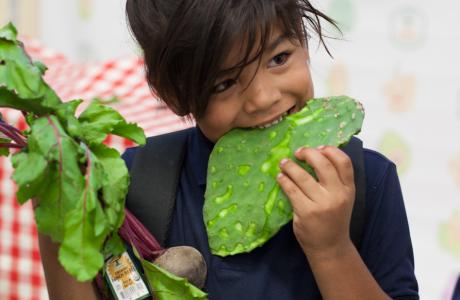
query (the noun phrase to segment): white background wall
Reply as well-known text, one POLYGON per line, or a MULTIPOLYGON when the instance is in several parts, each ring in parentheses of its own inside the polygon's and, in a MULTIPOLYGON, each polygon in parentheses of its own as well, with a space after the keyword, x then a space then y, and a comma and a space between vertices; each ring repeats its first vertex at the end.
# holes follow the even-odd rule
MULTIPOLYGON (((363 102, 367 114, 361 135, 367 147, 376 149, 384 153, 397 163, 409 217, 415 253, 416 267, 422 299, 448 299, 454 281, 460 270, 460 78, 460 2, 452 0, 429 1, 425 0, 315 0, 316 4, 341 22, 344 33, 344 40, 328 42, 334 55, 333 60, 326 56, 321 48, 317 51, 313 43, 311 65, 316 87, 316 96, 343 94, 351 95, 363 102)), ((136 50, 126 28, 122 0, 0 0, 0 18, 1 24, 13 16, 21 31, 38 38, 48 46, 62 52, 76 62, 101 60, 134 54, 136 50)))

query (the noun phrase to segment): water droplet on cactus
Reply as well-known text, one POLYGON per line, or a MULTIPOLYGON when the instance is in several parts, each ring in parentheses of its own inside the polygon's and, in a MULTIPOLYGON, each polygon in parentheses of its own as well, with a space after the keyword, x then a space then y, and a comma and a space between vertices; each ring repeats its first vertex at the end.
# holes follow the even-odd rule
POLYGON ((221 196, 215 198, 214 201, 216 204, 220 204, 231 198, 231 197, 233 194, 233 185, 228 185, 227 188, 226 193, 221 196))
POLYGON ((235 228, 236 230, 241 232, 242 230, 243 232, 243 227, 241 222, 237 222, 235 225, 235 228))
POLYGON ((270 191, 267 202, 266 202, 264 207, 265 211, 266 214, 270 215, 272 212, 273 208, 275 204, 276 199, 280 190, 280 186, 279 185, 275 185, 275 187, 270 191))
POLYGON ((265 182, 260 182, 258 186, 258 190, 259 192, 263 192, 265 187, 265 182))
POLYGON ((242 165, 238 167, 238 173, 240 176, 244 176, 250 171, 251 167, 248 165, 242 165))
POLYGON ((257 224, 253 222, 252 221, 249 225, 247 230, 246 233, 247 236, 254 236, 256 232, 257 226, 257 224))
POLYGON ((269 169, 270 170, 272 163, 271 161, 266 161, 268 162, 263 163, 261 167, 261 172, 264 173, 268 173, 269 169))
POLYGON ((240 243, 239 242, 233 250, 233 252, 239 253, 243 252, 245 248, 243 244, 240 243))
POLYGON ((229 237, 229 236, 228 232, 226 228, 224 228, 220 230, 219 233, 220 237, 225 239, 229 237))
POLYGON ((277 204, 278 208, 278 209, 284 213, 285 211, 285 202, 281 200, 283 199, 279 199, 277 204))
MULTIPOLYGON (((279 171, 279 161, 283 158, 294 159, 293 152, 301 146, 314 147, 324 144, 338 146, 346 141, 360 129, 364 115, 354 100, 346 97, 332 97, 326 101, 325 99, 313 99, 308 101, 306 106, 296 113, 290 115, 274 126, 264 129, 234 129, 220 139, 210 157, 208 180, 203 213, 212 254, 224 256, 250 251, 266 242, 285 224, 292 219, 292 208, 286 196, 281 190, 275 178, 279 171)), ((302 167, 313 176, 315 176, 313 169, 305 163, 299 162, 302 167)))
POLYGON ((228 209, 224 209, 219 212, 219 216, 220 218, 224 218, 227 214, 229 211, 228 209))

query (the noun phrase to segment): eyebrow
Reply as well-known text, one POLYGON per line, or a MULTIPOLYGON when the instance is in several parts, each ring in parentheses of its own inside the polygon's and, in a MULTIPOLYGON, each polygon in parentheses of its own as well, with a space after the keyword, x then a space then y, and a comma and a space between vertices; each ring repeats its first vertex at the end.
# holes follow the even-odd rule
POLYGON ((284 34, 279 35, 274 41, 267 46, 266 51, 271 52, 273 51, 288 38, 288 34, 284 33, 284 34))
MULTIPOLYGON (((288 39, 288 34, 286 33, 282 33, 284 34, 281 34, 265 48, 264 52, 272 52, 281 44, 288 39)), ((218 77, 224 77, 228 75, 236 72, 239 72, 233 68, 235 67, 231 67, 220 71, 218 77)))

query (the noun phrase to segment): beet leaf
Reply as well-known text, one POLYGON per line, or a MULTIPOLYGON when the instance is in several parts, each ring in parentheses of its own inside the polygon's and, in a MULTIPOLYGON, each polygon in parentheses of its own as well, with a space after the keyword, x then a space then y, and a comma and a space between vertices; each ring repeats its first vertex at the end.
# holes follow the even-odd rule
POLYGON ((105 254, 119 254, 124 249, 118 231, 124 220, 124 204, 129 182, 128 170, 118 151, 102 144, 108 134, 112 134, 127 138, 139 144, 145 144, 145 134, 136 124, 128 123, 117 111, 95 100, 77 117, 77 108, 84 101, 79 99, 63 102, 42 78, 46 68, 43 64, 31 60, 16 37, 18 33, 11 23, 0 29, 0 106, 22 111, 29 127, 26 132, 22 132, 8 124, 0 117, 0 155, 9 156, 9 148, 19 149, 11 158, 14 170, 12 178, 17 184, 17 201, 22 204, 31 199, 36 200, 35 217, 39 232, 48 235, 56 242, 60 243, 59 261, 70 274, 80 281, 92 280, 103 266, 105 254))

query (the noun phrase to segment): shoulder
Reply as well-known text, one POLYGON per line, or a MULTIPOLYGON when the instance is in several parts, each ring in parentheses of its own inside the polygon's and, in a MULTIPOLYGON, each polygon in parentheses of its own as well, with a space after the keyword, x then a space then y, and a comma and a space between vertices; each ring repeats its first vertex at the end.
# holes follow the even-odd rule
POLYGON ((367 213, 362 245, 360 251, 364 261, 375 278, 384 291, 394 299, 418 299, 418 286, 414 271, 414 258, 408 221, 401 188, 395 163, 382 154, 374 150, 363 148, 367 184, 365 209, 367 213))
POLYGON ((366 195, 370 191, 376 189, 384 183, 385 179, 389 176, 397 176, 396 167, 392 161, 382 154, 374 150, 363 147, 363 143, 358 137, 352 137, 349 143, 340 148, 346 153, 347 153, 353 162, 355 174, 355 179, 357 183, 366 182, 362 186, 366 186, 366 195))
POLYGON ((374 190, 383 184, 388 176, 397 176, 397 172, 395 163, 381 153, 377 151, 367 148, 363 148, 363 152, 365 169, 367 184, 368 189, 374 190))
POLYGON ((366 182, 366 204, 365 204, 368 223, 372 223, 381 218, 386 218, 392 215, 398 214, 405 211, 403 196, 399 179, 397 168, 394 162, 381 153, 371 149, 364 148, 363 151, 366 182))
MULTIPOLYGON (((142 146, 138 146, 127 148, 121 157, 124 160, 127 167, 130 170, 136 154, 141 149, 145 147, 151 148, 156 147, 162 148, 166 144, 172 141, 179 141, 186 140, 194 130, 193 126, 192 128, 183 129, 183 130, 176 131, 154 136, 148 137, 146 140, 146 144, 142 146)), ((165 155, 168 152, 163 151, 165 155)))

